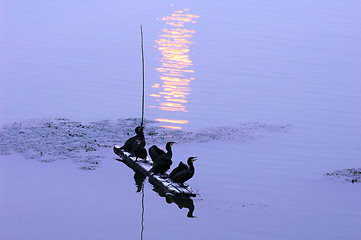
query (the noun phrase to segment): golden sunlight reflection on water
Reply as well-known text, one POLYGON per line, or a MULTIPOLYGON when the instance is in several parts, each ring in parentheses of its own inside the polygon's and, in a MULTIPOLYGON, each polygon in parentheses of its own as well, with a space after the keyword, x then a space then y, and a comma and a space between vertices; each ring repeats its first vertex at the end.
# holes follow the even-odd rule
POLYGON ((162 56, 160 59, 161 66, 155 69, 160 73, 159 83, 156 83, 151 87, 156 91, 149 96, 156 98, 157 106, 150 106, 169 113, 169 118, 159 118, 155 120, 162 123, 162 127, 177 129, 182 129, 181 124, 186 124, 190 121, 184 119, 185 117, 183 113, 188 112, 186 104, 188 103, 187 96, 191 93, 190 82, 195 79, 192 75, 194 73, 192 60, 189 58, 190 50, 189 46, 194 43, 190 40, 196 32, 188 28, 188 24, 196 23, 196 19, 200 17, 189 13, 189 9, 184 9, 186 10, 175 11, 169 16, 168 16, 157 19, 164 22, 167 25, 160 32, 156 47, 160 51, 162 56), (182 120, 173 119, 175 111, 178 118, 181 113, 182 120), (187 29, 185 26, 187 23, 187 29))

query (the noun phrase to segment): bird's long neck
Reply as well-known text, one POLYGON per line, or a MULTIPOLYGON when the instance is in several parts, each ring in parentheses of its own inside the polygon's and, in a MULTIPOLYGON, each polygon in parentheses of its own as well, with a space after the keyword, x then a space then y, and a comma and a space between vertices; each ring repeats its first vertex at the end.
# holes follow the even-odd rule
POLYGON ((166 154, 171 157, 172 157, 172 150, 170 145, 167 145, 166 147, 167 153, 166 154))
POLYGON ((195 168, 194 167, 193 161, 189 161, 188 163, 189 167, 190 170, 194 172, 195 168))

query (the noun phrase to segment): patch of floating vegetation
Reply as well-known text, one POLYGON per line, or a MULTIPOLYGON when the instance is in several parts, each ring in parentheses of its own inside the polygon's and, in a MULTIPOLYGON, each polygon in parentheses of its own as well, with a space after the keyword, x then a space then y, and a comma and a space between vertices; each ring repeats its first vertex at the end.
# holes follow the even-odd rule
POLYGON ((355 183, 361 183, 361 168, 353 168, 349 169, 339 170, 329 173, 324 174, 328 177, 333 178, 339 178, 343 179, 348 182, 355 183))
MULTIPOLYGON (((111 148, 116 144, 123 144, 125 140, 134 135, 134 128, 140 123, 140 119, 133 118, 125 119, 120 119, 115 121, 105 120, 86 124, 63 118, 40 120, 38 119, 21 122, 17 122, 5 126, 0 132, 0 155, 10 154, 14 152, 18 153, 29 159, 36 159, 43 162, 50 162, 61 159, 71 159, 78 164, 81 169, 90 170, 97 169, 101 163, 103 156, 99 150, 106 148, 111 148)), ((287 130, 289 126, 270 125, 258 123, 246 123, 235 126, 230 126, 210 128, 190 132, 186 131, 168 129, 157 126, 155 121, 145 120, 144 124, 145 128, 145 135, 148 146, 155 144, 163 144, 169 141, 174 141, 178 143, 201 142, 206 142, 214 140, 250 140, 261 136, 266 132, 283 132, 287 130)))

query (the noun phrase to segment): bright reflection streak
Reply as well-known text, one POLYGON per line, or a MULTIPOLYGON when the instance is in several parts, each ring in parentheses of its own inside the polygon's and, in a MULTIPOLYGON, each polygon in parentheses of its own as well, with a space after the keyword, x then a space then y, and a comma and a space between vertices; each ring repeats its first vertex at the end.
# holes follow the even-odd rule
POLYGON ((180 129, 178 130, 183 129, 181 127, 177 126, 161 125, 160 126, 160 127, 174 129, 180 129))
POLYGON ((163 119, 156 119, 156 121, 163 122, 173 123, 184 124, 188 123, 188 121, 186 120, 177 120, 163 119))
MULTIPOLYGON (((161 82, 153 85, 152 88, 160 90, 156 93, 153 93, 149 96, 156 98, 159 103, 158 109, 163 111, 176 112, 188 112, 186 105, 185 104, 189 101, 185 98, 190 95, 191 89, 189 83, 196 78, 187 76, 195 72, 191 68, 193 65, 192 61, 189 57, 190 50, 189 46, 194 43, 190 40, 197 31, 185 28, 185 24, 196 23, 198 16, 189 13, 189 9, 184 9, 186 10, 175 11, 169 16, 163 17, 159 19, 165 23, 168 27, 163 28, 156 43, 157 43, 157 49, 161 52, 162 56, 160 59, 161 66, 155 69, 161 74, 159 78, 161 82)), ((169 123, 172 124, 185 124, 189 122, 187 120, 156 119, 156 121, 169 123)), ((182 129, 178 126, 162 126, 175 129, 182 129)))

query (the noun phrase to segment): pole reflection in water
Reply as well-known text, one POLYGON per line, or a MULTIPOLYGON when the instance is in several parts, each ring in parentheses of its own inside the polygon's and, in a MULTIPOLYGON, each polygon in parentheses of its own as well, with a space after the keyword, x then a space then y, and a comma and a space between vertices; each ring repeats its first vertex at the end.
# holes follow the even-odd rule
POLYGON ((142 205, 141 222, 141 240, 143 239, 144 227, 144 209, 145 211, 144 202, 144 182, 146 178, 146 175, 142 173, 138 172, 135 172, 134 177, 135 183, 137 188, 137 192, 140 192, 140 190, 142 194, 141 207, 142 205))
MULTIPOLYGON (((168 195, 160 188, 155 184, 154 185, 150 179, 149 182, 154 186, 153 190, 159 194, 159 196, 164 197, 167 203, 169 204, 174 203, 181 209, 186 208, 188 209, 187 216, 187 217, 191 218, 196 217, 193 215, 195 208, 195 206, 193 201, 190 197, 182 196, 174 196, 168 195)), ((141 206, 142 210, 141 217, 141 239, 143 239, 144 227, 144 216, 145 208, 144 201, 145 197, 144 190, 144 182, 146 178, 146 175, 138 171, 134 171, 134 176, 135 184, 137 188, 137 192, 141 192, 142 196, 141 201, 141 206)), ((120 159, 116 159, 119 161, 132 168, 132 167, 127 164, 127 162, 120 159)))
POLYGON ((142 195, 142 207, 141 222, 141 240, 143 239, 144 225, 144 208, 145 210, 144 205, 144 184, 142 184, 142 189, 141 187, 142 195))
POLYGON ((160 83, 156 83, 151 87, 155 89, 156 93, 151 94, 150 96, 156 98, 157 106, 149 106, 152 107, 157 108, 162 111, 168 112, 168 114, 162 115, 166 118, 159 118, 155 120, 160 122, 162 127, 177 129, 182 129, 181 125, 189 123, 184 113, 188 112, 186 104, 188 103, 187 96, 191 93, 190 82, 195 80, 192 60, 189 57, 190 52, 191 39, 195 33, 195 30, 189 29, 189 24, 194 24, 199 16, 190 14, 188 9, 179 11, 174 11, 170 16, 162 17, 159 20, 165 23, 166 27, 162 29, 158 40, 156 40, 157 48, 161 53, 162 57, 160 59, 161 67, 155 69, 160 73, 160 83), (184 118, 182 119, 173 119, 175 118, 184 118))

